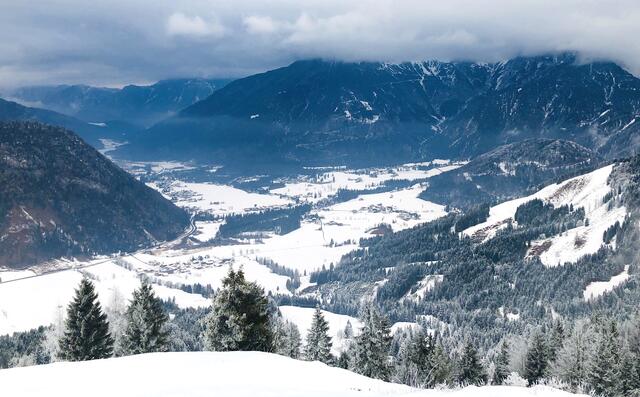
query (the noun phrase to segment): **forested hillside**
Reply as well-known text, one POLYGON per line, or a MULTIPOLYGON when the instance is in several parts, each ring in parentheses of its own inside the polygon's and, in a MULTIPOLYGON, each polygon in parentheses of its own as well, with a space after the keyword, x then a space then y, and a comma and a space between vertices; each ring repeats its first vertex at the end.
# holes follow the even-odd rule
POLYGON ((0 265, 13 267, 34 264, 45 260, 67 256, 102 254, 133 250, 178 236, 190 223, 186 213, 115 165, 68 130, 32 122, 0 123, 0 244, 0 265))

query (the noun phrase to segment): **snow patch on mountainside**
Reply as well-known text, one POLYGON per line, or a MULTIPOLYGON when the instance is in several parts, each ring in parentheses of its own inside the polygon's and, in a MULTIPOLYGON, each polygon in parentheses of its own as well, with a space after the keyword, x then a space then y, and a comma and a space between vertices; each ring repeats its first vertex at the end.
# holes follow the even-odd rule
POLYGON ((588 285, 585 289, 583 293, 584 300, 587 301, 595 299, 611 291, 615 288, 621 285, 626 282, 629 278, 629 265, 626 265, 624 269, 621 273, 610 278, 610 280, 602 282, 593 282, 588 285))
POLYGON ((576 395, 543 386, 536 386, 531 388, 498 386, 470 387, 455 391, 439 390, 421 390, 369 378, 342 369, 331 367, 318 362, 306 362, 272 354, 256 352, 190 352, 186 353, 155 353, 108 359, 71 363, 63 362, 38 366, 0 370, 0 382, 3 392, 14 397, 84 397, 89 389, 93 397, 109 397, 116 396, 139 397, 147 396, 162 397, 208 397, 212 396, 231 397, 327 397, 380 397, 384 396, 413 397, 567 397, 576 395), (141 378, 140 369, 154 377, 147 379, 141 378))
POLYGON ((603 202, 604 197, 612 191, 606 182, 613 169, 613 164, 596 170, 590 173, 569 179, 561 183, 549 185, 536 193, 529 196, 505 202, 491 208, 488 219, 484 222, 465 229, 462 233, 478 241, 486 241, 494 236, 501 229, 505 228, 509 223, 516 225, 514 218, 517 208, 521 205, 534 199, 540 199, 557 207, 565 205, 572 205, 575 209, 584 208, 588 226, 580 226, 559 235, 532 242, 532 248, 529 252, 535 252, 546 266, 554 266, 568 262, 574 262, 584 255, 595 253, 604 243, 602 239, 603 233, 611 226, 618 222, 622 223, 627 213, 626 208, 622 206, 609 209, 608 204, 603 202))
POLYGON ((402 299, 408 299, 413 301, 418 302, 424 299, 428 292, 432 290, 436 285, 444 280, 444 275, 427 275, 421 280, 417 284, 417 288, 414 292, 410 292, 402 299))

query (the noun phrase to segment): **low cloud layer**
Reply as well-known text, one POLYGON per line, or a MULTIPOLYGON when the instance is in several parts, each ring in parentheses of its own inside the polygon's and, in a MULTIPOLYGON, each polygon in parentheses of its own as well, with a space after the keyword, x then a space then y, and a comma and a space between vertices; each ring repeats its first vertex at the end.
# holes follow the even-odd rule
POLYGON ((588 59, 608 59, 618 62, 636 75, 640 74, 640 3, 636 0, 437 0, 190 0, 180 1, 158 0, 96 0, 89 3, 77 0, 4 1, 0 17, 0 88, 34 84, 80 83, 103 85, 152 82, 163 78, 192 76, 237 77, 285 65, 297 59, 318 57, 349 61, 383 61, 394 62, 430 59, 452 60, 496 61, 519 55, 533 55, 549 52, 576 51, 588 59))

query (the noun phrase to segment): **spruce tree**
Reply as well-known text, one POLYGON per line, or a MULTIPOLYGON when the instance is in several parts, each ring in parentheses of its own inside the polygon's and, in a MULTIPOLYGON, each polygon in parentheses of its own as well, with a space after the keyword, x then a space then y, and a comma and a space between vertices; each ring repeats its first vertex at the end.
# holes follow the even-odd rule
POLYGON ((458 383, 464 386, 469 385, 482 385, 487 383, 487 376, 478 356, 477 352, 473 344, 469 340, 465 345, 458 366, 458 375, 457 377, 458 383))
POLYGON ((391 376, 391 367, 389 361, 389 357, 392 339, 389 322, 372 304, 368 304, 363 310, 362 317, 363 327, 360 334, 356 338, 354 346, 354 355, 352 359, 352 369, 356 372, 369 377, 389 381, 391 376))
POLYGON ((604 324, 601 331, 597 347, 590 371, 589 380, 594 394, 604 396, 612 396, 617 395, 620 377, 619 373, 620 367, 620 350, 618 338, 619 337, 617 327, 614 320, 604 324))
POLYGON ((544 336, 541 332, 536 332, 533 337, 531 344, 527 352, 525 366, 525 378, 527 381, 529 386, 535 385, 546 376, 548 365, 548 354, 547 347, 544 336))
POLYGON ((84 277, 75 292, 74 298, 68 305, 64 334, 60 340, 60 348, 59 355, 62 360, 73 361, 80 361, 105 358, 112 356, 114 340, 109 332, 109 325, 106 316, 103 312, 92 282, 84 277))
POLYGON ((509 346, 507 342, 503 341, 500 352, 497 358, 495 365, 495 370, 493 379, 493 383, 497 385, 502 385, 509 375, 510 373, 510 365, 509 346))
POLYGON ((310 328, 306 338, 305 353, 305 359, 309 361, 319 361, 327 364, 331 364, 333 360, 331 353, 332 342, 329 333, 329 326, 322 313, 318 305, 314 313, 311 328, 310 328))
POLYGON ((130 304, 125 313, 126 325, 123 337, 123 347, 125 352, 129 354, 135 354, 166 351, 168 350, 168 335, 165 327, 168 317, 164 311, 160 299, 156 298, 151 285, 145 280, 143 280, 140 288, 134 291, 130 304))
POLYGON ((206 320, 206 327, 204 335, 206 348, 213 351, 273 351, 273 333, 269 313, 269 305, 263 289, 254 283, 246 281, 242 269, 235 271, 231 268, 222 282, 222 286, 215 296, 212 310, 206 320))

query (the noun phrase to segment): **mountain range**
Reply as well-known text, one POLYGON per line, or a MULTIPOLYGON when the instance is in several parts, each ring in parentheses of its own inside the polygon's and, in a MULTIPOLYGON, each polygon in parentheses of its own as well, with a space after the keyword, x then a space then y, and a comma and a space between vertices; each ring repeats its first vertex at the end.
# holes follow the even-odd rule
POLYGON ((639 144, 635 136, 639 126, 635 121, 640 113, 640 80, 613 62, 583 62, 573 53, 564 54, 517 58, 497 63, 445 62, 432 61, 395 64, 365 62, 353 63, 317 60, 299 61, 285 67, 234 81, 207 97, 135 137, 128 146, 122 148, 122 155, 145 158, 191 159, 244 166, 248 157, 254 165, 274 164, 323 165, 334 164, 365 165, 424 160, 434 158, 471 158, 502 145, 532 138, 564 139, 592 149, 605 158, 614 158, 631 154, 639 144))
POLYGON ((217 89, 227 84, 229 80, 192 78, 163 80, 151 85, 128 85, 122 88, 115 88, 95 87, 84 85, 36 86, 20 88, 11 93, 13 97, 25 103, 51 110, 83 120, 87 122, 100 123, 119 121, 134 125, 140 128, 147 127, 163 119, 172 115, 180 110, 208 97, 217 89))
POLYGON ((73 117, 69 116, 49 110, 24 106, 16 102, 5 100, 0 98, 0 121, 35 121, 65 128, 75 132, 81 136, 87 142, 96 147, 102 147, 101 139, 106 139, 123 140, 139 131, 136 127, 122 123, 111 123, 91 124, 73 117))

